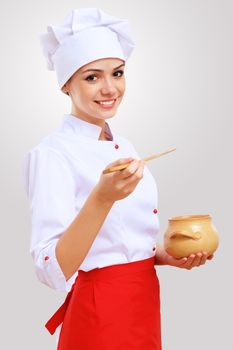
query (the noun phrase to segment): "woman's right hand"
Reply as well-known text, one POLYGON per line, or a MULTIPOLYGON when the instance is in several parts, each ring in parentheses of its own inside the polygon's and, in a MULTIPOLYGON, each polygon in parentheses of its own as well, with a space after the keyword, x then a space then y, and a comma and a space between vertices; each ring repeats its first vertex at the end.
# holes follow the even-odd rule
POLYGON ((143 172, 145 163, 145 161, 132 158, 121 158, 116 161, 107 165, 105 169, 110 167, 120 165, 120 164, 131 163, 125 169, 105 174, 101 174, 99 181, 96 186, 96 190, 101 200, 106 201, 114 202, 122 199, 126 197, 133 192, 135 188, 143 176, 143 172))

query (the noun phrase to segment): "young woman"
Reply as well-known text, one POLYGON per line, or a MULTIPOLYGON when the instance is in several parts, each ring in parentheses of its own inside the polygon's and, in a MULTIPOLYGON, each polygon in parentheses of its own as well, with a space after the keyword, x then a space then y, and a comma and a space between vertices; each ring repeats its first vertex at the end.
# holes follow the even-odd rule
POLYGON ((111 16, 97 8, 87 8, 72 11, 61 26, 49 26, 47 32, 40 37, 49 68, 56 71, 60 90, 71 98, 71 113, 64 115, 62 125, 27 153, 25 157, 24 168, 25 184, 32 213, 32 230, 31 253, 35 263, 36 272, 41 282, 57 290, 69 292, 64 303, 45 325, 52 335, 58 328, 58 350, 89 350, 93 349, 106 350, 128 349, 141 350, 161 350, 160 297, 159 283, 156 273, 155 265, 169 265, 187 269, 204 264, 207 258, 206 252, 202 252, 179 260, 167 255, 162 246, 156 244, 159 227, 157 204, 157 190, 155 180, 130 141, 114 132, 106 121, 115 115, 124 95, 125 89, 125 80, 124 73, 126 62, 134 46, 128 22, 111 16), (103 174, 103 170, 109 167, 125 163, 130 164, 124 170, 103 174))

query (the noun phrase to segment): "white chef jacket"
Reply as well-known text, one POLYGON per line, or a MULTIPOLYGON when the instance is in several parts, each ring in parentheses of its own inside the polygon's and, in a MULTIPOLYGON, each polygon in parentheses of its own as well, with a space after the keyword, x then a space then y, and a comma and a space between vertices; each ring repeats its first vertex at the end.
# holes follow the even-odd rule
MULTIPOLYGON (((36 274, 41 282, 56 290, 69 292, 79 271, 66 281, 55 254, 55 247, 59 238, 72 222, 79 212, 93 188, 98 182, 103 169, 110 163, 120 158, 132 157, 136 159, 141 158, 137 153, 131 142, 125 138, 110 130, 109 125, 105 122, 108 140, 99 140, 101 127, 83 120, 71 114, 65 114, 61 124, 57 129, 45 137, 34 147, 25 154, 23 161, 23 181, 30 205, 32 230, 31 235, 30 252, 34 261, 36 274)), ((132 193, 125 198, 114 203, 79 269, 87 271, 95 268, 146 259, 155 255, 156 240, 159 230, 159 223, 157 211, 157 188, 155 180, 146 165, 144 166, 144 175, 132 193)))

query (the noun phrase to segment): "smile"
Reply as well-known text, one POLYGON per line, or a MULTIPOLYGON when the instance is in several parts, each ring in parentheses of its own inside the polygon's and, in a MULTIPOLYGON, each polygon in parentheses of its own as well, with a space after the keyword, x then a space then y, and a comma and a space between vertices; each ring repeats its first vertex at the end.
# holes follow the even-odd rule
POLYGON ((116 99, 111 99, 113 100, 98 101, 94 101, 97 103, 102 107, 105 108, 112 108, 114 106, 116 99))

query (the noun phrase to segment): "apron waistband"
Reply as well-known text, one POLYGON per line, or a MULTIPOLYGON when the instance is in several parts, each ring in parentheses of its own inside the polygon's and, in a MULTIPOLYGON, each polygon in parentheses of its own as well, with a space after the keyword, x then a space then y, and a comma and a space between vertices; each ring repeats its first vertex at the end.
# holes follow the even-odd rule
POLYGON ((78 277, 81 280, 96 280, 113 279, 120 276, 124 274, 128 274, 154 268, 155 262, 154 263, 155 257, 153 256, 151 257, 146 259, 125 263, 117 264, 100 268, 96 268, 89 271, 87 271, 79 270, 78 277))

